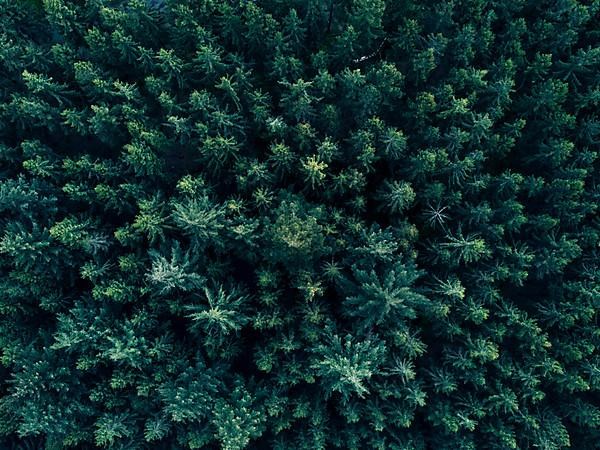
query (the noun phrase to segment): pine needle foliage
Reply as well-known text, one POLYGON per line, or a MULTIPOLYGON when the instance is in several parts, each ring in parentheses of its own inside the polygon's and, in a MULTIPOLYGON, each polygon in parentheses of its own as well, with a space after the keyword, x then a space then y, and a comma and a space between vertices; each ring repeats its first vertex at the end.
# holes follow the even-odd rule
POLYGON ((600 2, 596 0, 0 0, 0 449, 342 449, 415 450, 500 449, 591 450, 600 446, 600 161, 600 2))

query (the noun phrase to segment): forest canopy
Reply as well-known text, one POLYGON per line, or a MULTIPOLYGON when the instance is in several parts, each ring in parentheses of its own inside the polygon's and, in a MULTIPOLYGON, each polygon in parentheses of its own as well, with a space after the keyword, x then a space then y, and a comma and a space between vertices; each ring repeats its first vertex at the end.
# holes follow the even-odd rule
POLYGON ((0 0, 0 449, 191 449, 362 450, 597 449, 600 444, 600 161, 600 0, 0 0))

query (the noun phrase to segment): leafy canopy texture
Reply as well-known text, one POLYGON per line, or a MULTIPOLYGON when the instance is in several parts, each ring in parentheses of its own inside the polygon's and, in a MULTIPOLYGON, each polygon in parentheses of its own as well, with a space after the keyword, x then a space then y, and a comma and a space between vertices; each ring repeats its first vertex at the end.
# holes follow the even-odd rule
POLYGON ((600 444, 600 51, 600 0, 0 0, 0 449, 191 449, 360 450, 597 449, 600 444))

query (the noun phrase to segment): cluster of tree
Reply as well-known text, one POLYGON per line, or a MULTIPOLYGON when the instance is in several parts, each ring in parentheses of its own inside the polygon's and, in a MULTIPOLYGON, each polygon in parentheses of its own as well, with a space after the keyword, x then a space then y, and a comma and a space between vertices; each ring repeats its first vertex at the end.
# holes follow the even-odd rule
POLYGON ((600 0, 86 0, 0 1, 0 444, 1 448, 92 449, 415 449, 595 449, 600 442, 600 216, 600 0))

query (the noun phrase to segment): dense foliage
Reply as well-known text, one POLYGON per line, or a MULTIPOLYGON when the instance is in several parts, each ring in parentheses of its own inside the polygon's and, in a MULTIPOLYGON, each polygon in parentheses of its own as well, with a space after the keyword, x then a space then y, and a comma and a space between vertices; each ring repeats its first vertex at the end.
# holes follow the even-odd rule
POLYGON ((600 446, 600 221, 597 209, 600 201, 600 0, 126 0, 0 0, 0 448, 227 449, 592 449, 600 446))

